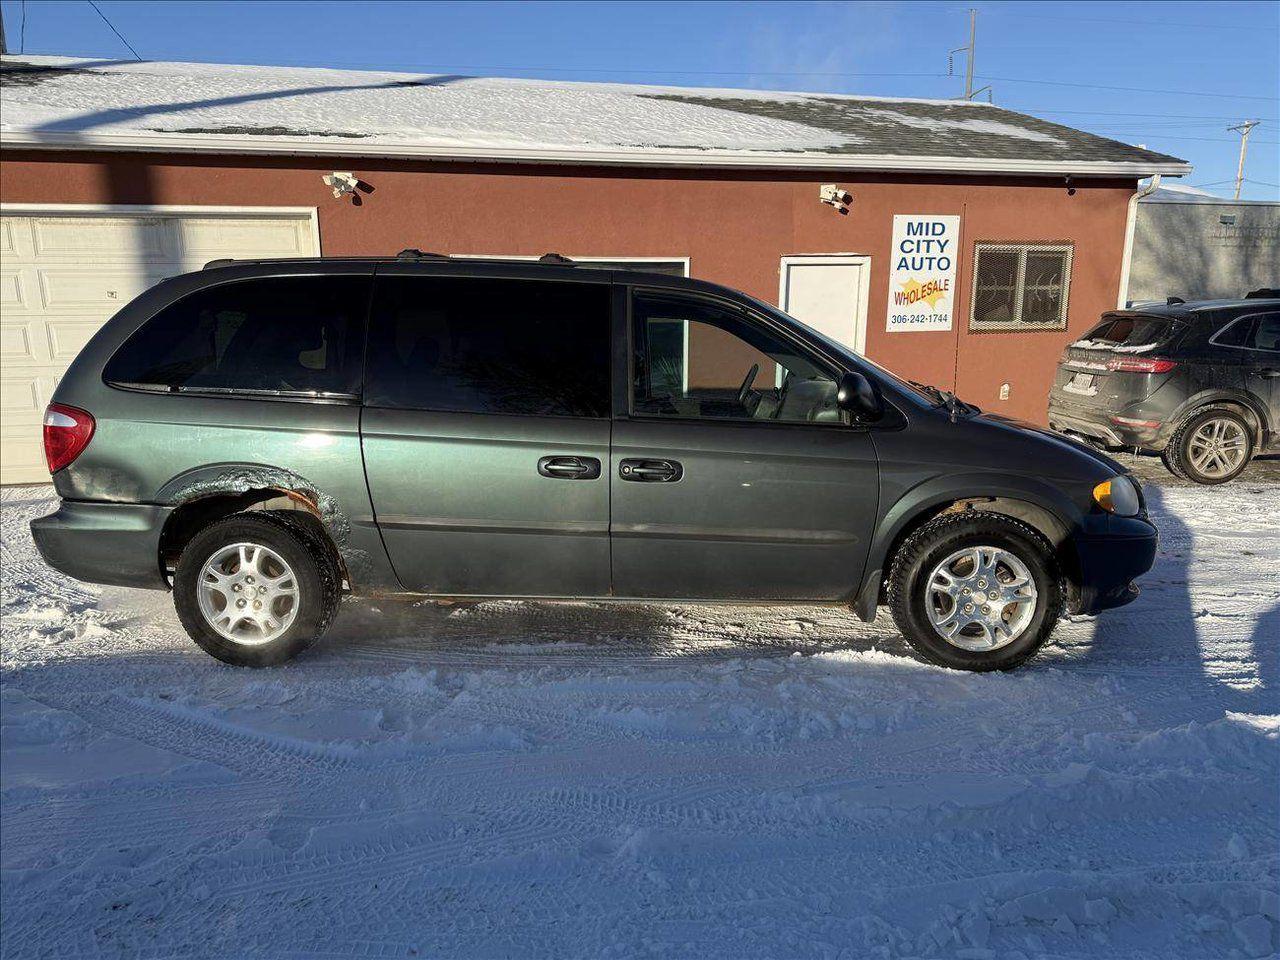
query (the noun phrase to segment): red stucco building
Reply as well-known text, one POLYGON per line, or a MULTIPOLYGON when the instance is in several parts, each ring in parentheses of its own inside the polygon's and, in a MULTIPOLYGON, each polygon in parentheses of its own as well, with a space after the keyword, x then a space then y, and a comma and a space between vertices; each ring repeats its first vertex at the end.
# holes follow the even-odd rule
POLYGON ((4 426, 8 481, 22 473, 17 457, 63 366, 116 305, 150 283, 218 256, 393 254, 404 247, 467 255, 535 256, 545 253, 647 264, 730 285, 780 305, 902 375, 940 385, 984 407, 1043 422, 1054 365, 1063 345, 1118 303, 1132 238, 1133 201, 1139 177, 1188 173, 1185 162, 984 104, 184 64, 125 64, 5 58, 0 198, 2 202, 4 426), (323 176, 349 172, 359 187, 335 197, 323 176), (920 244, 930 224, 943 244, 920 244))

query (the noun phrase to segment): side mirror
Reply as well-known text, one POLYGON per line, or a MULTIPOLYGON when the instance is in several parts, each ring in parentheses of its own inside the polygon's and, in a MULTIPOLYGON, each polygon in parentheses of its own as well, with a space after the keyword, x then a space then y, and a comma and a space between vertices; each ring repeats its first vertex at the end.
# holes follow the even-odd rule
POLYGON ((857 421, 867 423, 878 421, 883 415, 883 402, 877 389, 865 375, 857 372, 847 372, 840 377, 837 386, 837 405, 843 411, 849 412, 857 421))

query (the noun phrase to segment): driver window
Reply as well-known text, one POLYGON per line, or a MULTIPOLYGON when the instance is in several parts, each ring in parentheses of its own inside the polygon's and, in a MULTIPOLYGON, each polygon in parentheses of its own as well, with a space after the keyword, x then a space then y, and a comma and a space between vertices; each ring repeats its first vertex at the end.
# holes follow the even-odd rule
POLYGON ((834 377, 789 343, 735 308, 675 295, 649 292, 634 294, 632 315, 634 351, 633 414, 698 419, 770 420, 784 422, 840 422, 834 377))

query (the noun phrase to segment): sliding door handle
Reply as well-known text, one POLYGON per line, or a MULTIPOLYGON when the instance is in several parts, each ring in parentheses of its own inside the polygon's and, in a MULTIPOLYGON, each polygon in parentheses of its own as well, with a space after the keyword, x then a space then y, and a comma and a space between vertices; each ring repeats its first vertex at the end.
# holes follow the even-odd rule
POLYGON ((682 465, 677 461, 661 459, 622 459, 619 465, 619 474, 622 480, 640 482, 675 482, 680 480, 683 475, 682 465))
POLYGON ((579 456, 549 456, 539 459, 537 466, 538 472, 542 476, 555 479, 582 480, 591 480, 599 478, 601 474, 601 462, 598 458, 579 456))

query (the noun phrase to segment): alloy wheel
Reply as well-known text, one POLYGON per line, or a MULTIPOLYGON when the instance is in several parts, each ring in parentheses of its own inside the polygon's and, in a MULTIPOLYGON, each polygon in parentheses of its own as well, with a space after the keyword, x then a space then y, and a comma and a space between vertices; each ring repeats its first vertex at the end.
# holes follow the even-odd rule
POLYGON ((1037 604, 1037 591, 1033 576, 1024 562, 1008 550, 982 544, 955 551, 936 565, 927 580, 926 606, 930 623, 939 636, 956 647, 972 652, 986 652, 1006 646, 1024 633, 1034 616, 1037 604))
POLYGON ((206 561, 201 569, 198 587, 199 610, 209 626, 221 636, 235 643, 254 646, 268 643, 285 633, 293 623, 299 611, 299 591, 297 578, 288 563, 275 551, 261 544, 242 542, 218 548, 206 561))

